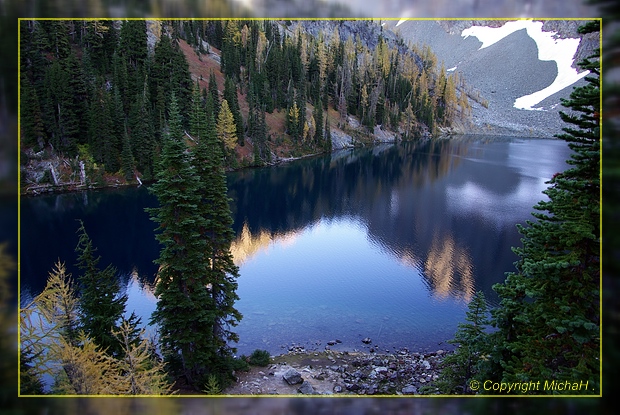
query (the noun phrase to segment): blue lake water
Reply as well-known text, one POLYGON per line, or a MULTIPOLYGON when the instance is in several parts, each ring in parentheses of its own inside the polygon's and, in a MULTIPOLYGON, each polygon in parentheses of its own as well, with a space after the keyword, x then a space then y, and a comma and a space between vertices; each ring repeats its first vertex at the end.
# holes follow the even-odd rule
MULTIPOLYGON (((483 290, 491 307, 498 302, 491 285, 504 280, 504 273, 514 269, 511 247, 520 245, 516 224, 531 219, 532 206, 545 197, 542 193, 553 174, 565 169, 570 152, 563 140, 483 137, 461 137, 449 140, 382 145, 374 148, 346 150, 269 168, 249 169, 227 174, 236 238, 231 248, 240 272, 237 308, 245 316, 235 330, 239 335, 238 354, 248 354, 259 347, 275 354, 285 352, 292 343, 321 351, 329 340, 341 340, 335 349, 369 349, 361 340, 370 336, 374 348, 384 352, 403 347, 420 351, 452 348, 446 341, 452 338, 459 322, 463 322, 469 300, 476 291, 483 290)), ((140 187, 32 197, 21 199, 21 252, 20 275, 22 301, 40 292, 55 261, 62 260, 74 274, 77 220, 81 218, 102 259, 101 265, 115 264, 129 297, 127 312, 136 311, 147 322, 156 304, 152 286, 156 269, 153 262, 160 249, 154 238, 155 225, 143 210, 158 203, 144 185, 140 187)))

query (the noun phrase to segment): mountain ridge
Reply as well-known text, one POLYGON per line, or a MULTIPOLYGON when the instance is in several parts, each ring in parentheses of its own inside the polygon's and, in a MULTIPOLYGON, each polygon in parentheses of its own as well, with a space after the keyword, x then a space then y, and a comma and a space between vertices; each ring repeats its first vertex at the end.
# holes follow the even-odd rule
MULTIPOLYGON (((551 84, 559 71, 555 62, 538 60, 537 43, 523 30, 516 31, 487 48, 479 49, 483 42, 472 36, 462 38, 463 30, 476 26, 499 28, 514 20, 427 20, 399 23, 390 22, 388 26, 406 40, 429 46, 448 69, 455 66, 461 71, 468 84, 477 89, 489 103, 489 108, 473 103, 473 124, 461 132, 469 134, 519 135, 541 137, 554 137, 564 126, 557 112, 562 109, 560 99, 568 99, 573 88, 585 84, 582 79, 541 100, 536 106, 543 109, 538 111, 520 110, 513 107, 515 99, 540 90, 551 84)), ((594 53, 599 44, 598 34, 580 35, 576 30, 588 20, 541 20, 542 24, 542 32, 552 32, 555 39, 580 39, 579 45, 573 57, 572 67, 576 68, 578 62, 594 53)))

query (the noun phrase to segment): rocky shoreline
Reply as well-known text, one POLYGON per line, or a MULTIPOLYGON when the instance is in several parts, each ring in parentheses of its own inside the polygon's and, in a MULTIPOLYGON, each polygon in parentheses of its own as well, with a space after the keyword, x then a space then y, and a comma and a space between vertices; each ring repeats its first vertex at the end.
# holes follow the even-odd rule
POLYGON ((371 395, 375 396, 418 395, 431 395, 440 393, 433 384, 440 376, 442 359, 451 352, 442 350, 423 353, 410 351, 406 348, 383 354, 363 351, 338 351, 327 349, 323 351, 308 351, 298 345, 282 355, 272 356, 271 363, 265 367, 253 367, 247 372, 236 373, 238 381, 221 392, 225 395, 285 395, 289 396, 310 395, 371 395))

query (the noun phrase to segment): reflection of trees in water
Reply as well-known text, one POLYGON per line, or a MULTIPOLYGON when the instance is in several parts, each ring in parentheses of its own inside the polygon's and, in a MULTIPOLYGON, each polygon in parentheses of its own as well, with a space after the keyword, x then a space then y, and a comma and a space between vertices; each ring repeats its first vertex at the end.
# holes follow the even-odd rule
POLYGON ((329 156, 300 161, 278 167, 237 172, 229 176, 229 195, 235 200, 232 205, 236 231, 240 232, 246 223, 251 234, 263 228, 271 232, 284 232, 305 227, 309 223, 324 217, 332 218, 347 215, 357 215, 363 206, 371 205, 384 197, 384 189, 390 189, 398 185, 404 177, 408 187, 412 184, 416 187, 435 181, 451 170, 458 161, 446 156, 455 152, 459 154, 467 151, 466 146, 452 145, 447 142, 407 143, 384 150, 380 156, 374 156, 372 150, 364 149, 352 150, 345 155, 337 154, 333 157, 329 156))
POLYGON ((265 229, 261 229, 253 234, 249 231, 248 223, 244 223, 241 232, 237 234, 236 238, 232 243, 230 249, 234 259, 235 264, 238 266, 242 265, 245 261, 262 251, 266 250, 272 243, 277 242, 284 245, 294 243, 299 231, 292 231, 284 233, 273 234, 265 229))
MULTIPOLYGON (((367 225, 369 239, 401 262, 420 269, 425 276, 432 291, 439 296, 456 296, 468 301, 474 290, 474 271, 477 267, 467 238, 494 231, 481 229, 479 223, 469 224, 477 229, 468 232, 468 224, 461 224, 465 229, 465 238, 456 236, 453 232, 455 217, 436 217, 442 213, 447 216, 445 194, 442 186, 434 189, 433 185, 459 166, 463 156, 468 153, 472 142, 465 140, 413 143, 369 149, 357 149, 311 160, 305 160, 276 168, 238 172, 229 177, 230 194, 233 200, 237 239, 233 244, 236 260, 242 261, 277 240, 291 236, 307 226, 323 218, 329 219, 347 216, 360 217, 367 225)), ((493 278, 483 288, 490 290, 490 285, 497 280, 493 278)))
MULTIPOLYGON (((369 149, 355 149, 299 161, 271 168, 248 169, 228 175, 229 194, 238 237, 232 246, 236 261, 248 258, 274 241, 288 238, 319 220, 346 217, 359 218, 367 225, 368 239, 403 263, 416 264, 421 271, 432 248, 432 240, 452 241, 456 250, 469 253, 475 273, 476 285, 492 295, 490 286, 500 278, 507 269, 500 269, 497 264, 510 264, 514 261, 508 231, 501 229, 498 244, 490 247, 486 236, 499 232, 477 217, 459 217, 446 209, 446 197, 443 185, 435 186, 440 180, 450 180, 451 185, 459 185, 464 180, 472 180, 484 187, 492 175, 490 192, 502 192, 501 183, 510 188, 515 187, 515 175, 508 174, 504 166, 496 167, 490 163, 463 164, 464 157, 472 154, 472 143, 480 140, 459 139, 380 146, 369 149), (480 274, 481 269, 497 269, 497 275, 480 274), (463 178, 466 165, 468 179, 463 178), (447 174, 459 168, 458 174, 447 174)), ((74 275, 77 218, 83 220, 104 263, 113 263, 122 275, 129 275, 134 268, 144 277, 152 281, 157 268, 152 262, 160 248, 152 235, 155 226, 144 212, 144 206, 153 206, 157 202, 144 187, 71 194, 43 196, 22 201, 22 271, 34 293, 43 288, 47 274, 54 262, 60 258, 74 275)), ((437 277, 423 272, 429 279, 429 286, 441 285, 437 277)), ((452 275, 460 275, 457 269, 452 275)))
POLYGON ((237 260, 250 257, 273 242, 292 237, 306 227, 320 220, 353 217, 365 222, 370 242, 402 263, 420 270, 432 292, 439 296, 450 295, 467 301, 476 289, 482 289, 490 302, 494 303, 497 297, 490 287, 495 283, 502 281, 516 259, 510 248, 519 244, 519 236, 512 224, 500 226, 488 216, 495 213, 476 210, 474 199, 467 202, 475 207, 471 210, 448 209, 449 202, 459 204, 464 200, 449 201, 446 188, 461 188, 469 182, 492 197, 509 197, 524 184, 523 178, 518 169, 507 166, 513 138, 494 138, 466 137, 461 139, 390 145, 336 152, 328 156, 304 160, 273 168, 235 172, 229 176, 229 187, 238 238, 233 245, 237 260))
POLYGON ((424 264, 424 274, 427 278, 431 286, 432 292, 437 296, 441 298, 445 298, 449 296, 461 298, 466 302, 470 301, 475 291, 474 284, 473 266, 467 249, 458 245, 450 235, 444 239, 437 237, 433 239, 424 264))
POLYGON ((135 266, 129 275, 121 276, 121 284, 127 292, 131 287, 136 287, 142 292, 144 296, 152 300, 152 301, 156 301, 155 290, 157 282, 156 278, 154 280, 146 275, 140 275, 138 270, 135 266))
POLYGON ((22 279, 26 279, 35 294, 43 289, 49 271, 58 259, 66 263, 68 272, 77 277, 78 271, 74 265, 76 261, 76 254, 78 219, 82 219, 102 259, 102 265, 113 264, 118 270, 120 275, 130 274, 134 268, 139 270, 140 274, 152 279, 157 268, 152 262, 159 252, 159 246, 153 235, 155 225, 144 211, 144 207, 153 205, 157 202, 148 192, 146 188, 135 188, 69 193, 65 194, 40 196, 23 200, 21 206, 21 238, 22 256, 21 271, 22 279))

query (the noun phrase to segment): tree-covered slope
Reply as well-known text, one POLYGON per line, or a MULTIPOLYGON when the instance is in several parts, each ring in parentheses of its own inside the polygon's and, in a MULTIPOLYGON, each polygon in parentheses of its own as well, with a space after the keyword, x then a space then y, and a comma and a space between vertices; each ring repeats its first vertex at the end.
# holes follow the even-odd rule
POLYGON ((229 107, 236 141, 228 141, 226 160, 230 168, 248 165, 261 165, 343 146, 432 136, 469 117, 470 106, 462 77, 447 72, 429 48, 412 48, 376 21, 304 21, 234 20, 150 21, 72 20, 47 21, 25 20, 20 22, 21 136, 22 191, 34 193, 51 189, 117 185, 153 179, 153 168, 159 156, 171 94, 176 94, 185 131, 189 125, 191 89, 198 84, 204 100, 213 100, 209 110, 218 121, 221 108, 229 107))

